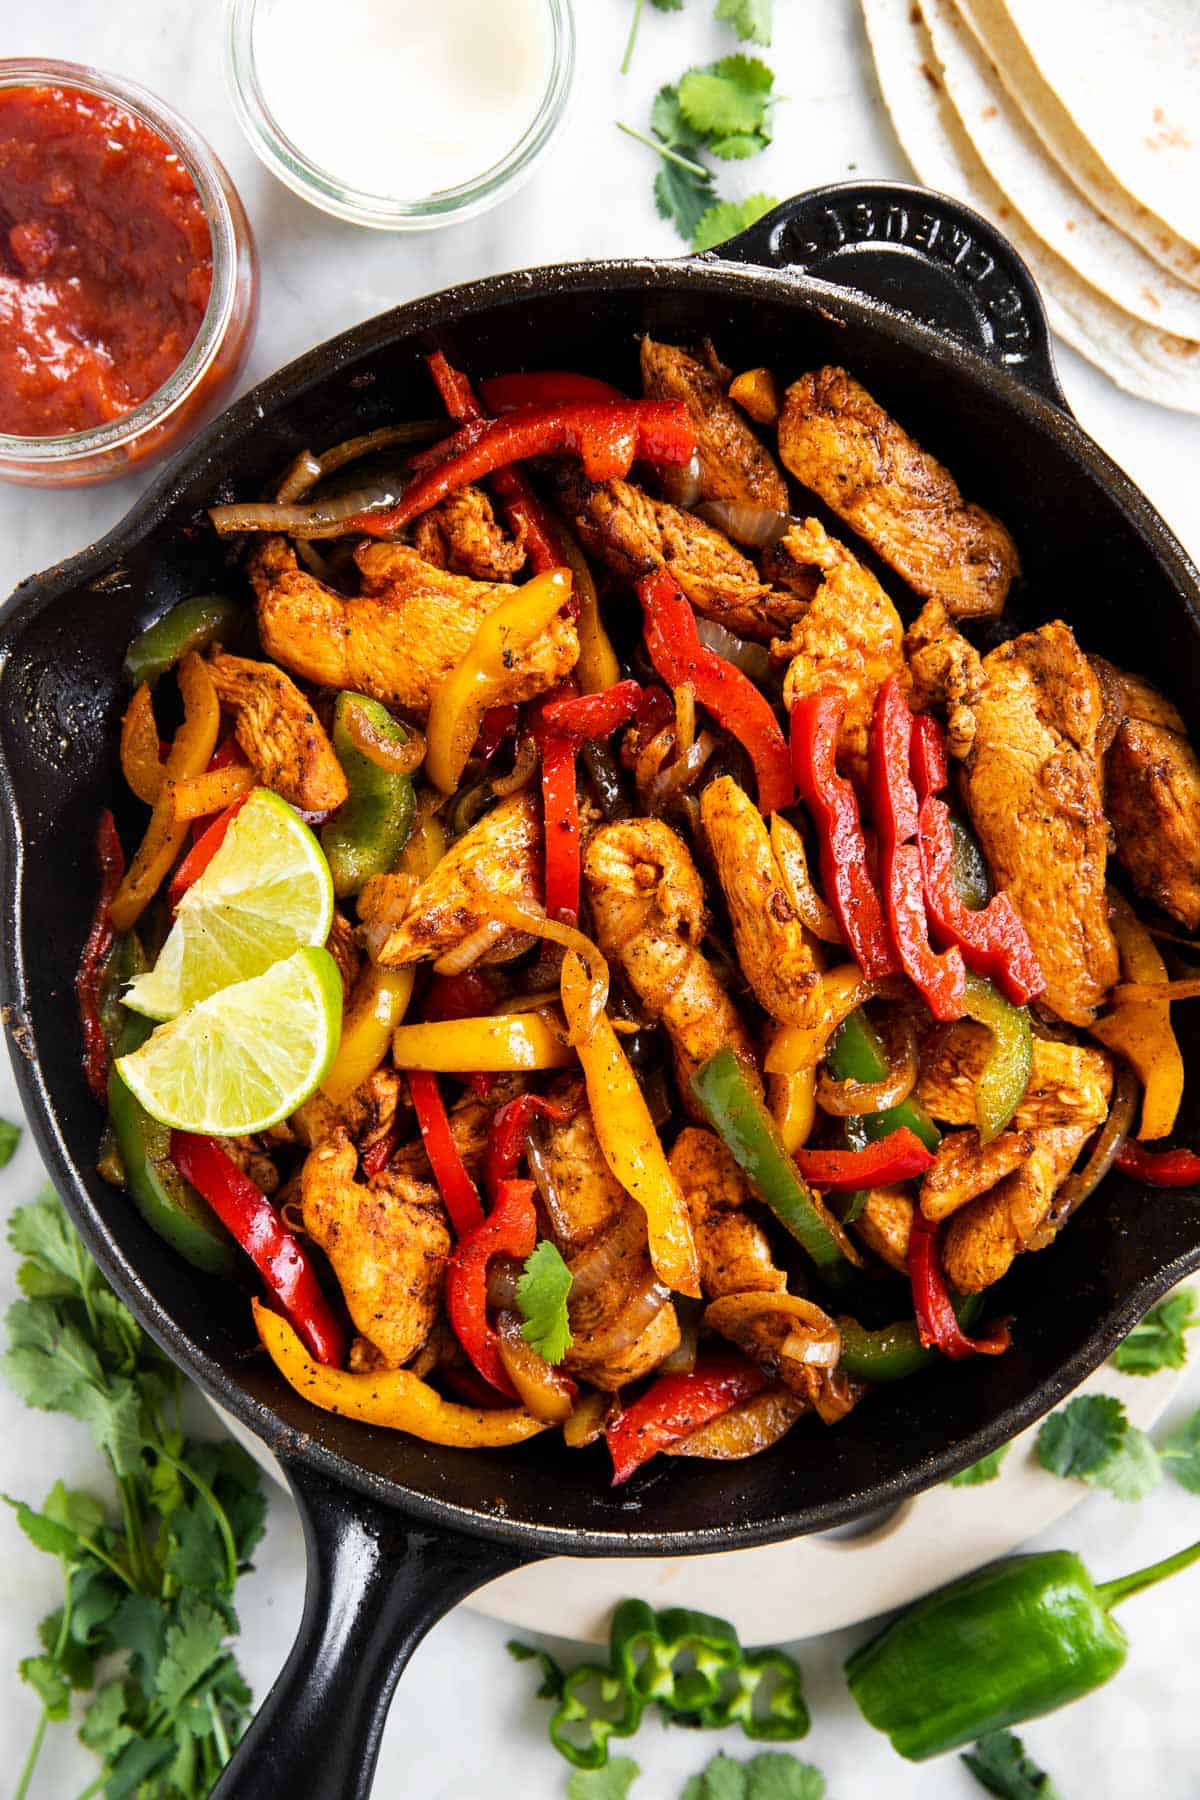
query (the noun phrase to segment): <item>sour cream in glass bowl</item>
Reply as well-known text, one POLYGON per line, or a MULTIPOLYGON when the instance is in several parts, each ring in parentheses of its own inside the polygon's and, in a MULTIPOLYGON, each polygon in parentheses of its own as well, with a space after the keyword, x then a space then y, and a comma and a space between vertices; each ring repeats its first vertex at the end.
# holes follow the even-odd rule
POLYGON ((341 218, 378 229, 416 230, 454 223, 485 211, 520 186, 547 145, 565 108, 573 68, 574 36, 570 0, 340 0, 332 15, 325 0, 229 0, 227 49, 230 84, 240 120, 252 146, 268 168, 302 198, 341 218))

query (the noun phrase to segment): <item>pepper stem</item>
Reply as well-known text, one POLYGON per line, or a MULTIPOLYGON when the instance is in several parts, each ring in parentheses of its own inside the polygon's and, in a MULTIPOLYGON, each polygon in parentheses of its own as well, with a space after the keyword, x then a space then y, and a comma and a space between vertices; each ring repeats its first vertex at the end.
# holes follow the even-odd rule
POLYGON ((1171 1556, 1121 1578, 1097 1585, 1096 1590, 1102 1605, 1107 1610, 1134 1594, 1152 1586, 1200 1560, 1200 1541, 1171 1556))

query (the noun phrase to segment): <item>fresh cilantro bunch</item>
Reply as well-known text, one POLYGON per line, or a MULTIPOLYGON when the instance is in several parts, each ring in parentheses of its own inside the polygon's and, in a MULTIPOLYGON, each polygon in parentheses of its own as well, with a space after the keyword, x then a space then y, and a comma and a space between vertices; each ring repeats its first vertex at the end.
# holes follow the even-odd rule
POLYGON ((1062 1800, 1059 1791, 1049 1776, 1038 1768, 1025 1753, 1023 1743, 1008 1730, 999 1730, 989 1734, 977 1743, 972 1752, 963 1754, 961 1760, 987 1792, 1004 1800, 1062 1800))
MULTIPOLYGON (((719 1753, 699 1775, 693 1776, 683 1789, 679 1800, 824 1800, 826 1785, 821 1771, 786 1752, 767 1751, 743 1763, 719 1753)), ((631 1787, 640 1772, 638 1765, 629 1757, 613 1758, 603 1769, 575 1772, 567 1782, 567 1800, 629 1800, 631 1787)), ((1049 1791, 1044 1800, 1056 1800, 1049 1791)))
POLYGON ((239 1627, 231 1600, 234 1585, 263 1531, 266 1504, 257 1467, 238 1445, 189 1439, 180 1425, 184 1381, 105 1284, 52 1189, 12 1215, 8 1239, 24 1259, 17 1273, 23 1298, 10 1307, 4 1373, 21 1398, 37 1409, 64 1412, 88 1424, 116 1479, 116 1504, 56 1482, 39 1511, 12 1499, 19 1526, 36 1547, 60 1559, 64 1604, 40 1624, 41 1651, 22 1660, 19 1673, 40 1695, 44 1707, 14 1797, 25 1800, 47 1725, 69 1718, 73 1691, 88 1696, 78 1736, 101 1759, 102 1770, 89 1792, 102 1788, 107 1800, 200 1800, 209 1793, 245 1726, 251 1697, 229 1646, 239 1627), (96 1686, 99 1663, 115 1658, 101 1687, 96 1686))
POLYGON ((737 54, 707 66, 688 69, 678 83, 661 88, 651 108, 652 139, 645 139, 661 156, 664 162, 655 179, 655 203, 660 216, 671 220, 696 251, 711 248, 750 224, 777 203, 773 196, 758 193, 739 203, 719 201, 711 167, 700 159, 705 152, 724 160, 740 160, 763 149, 770 141, 773 74, 759 59, 737 54))

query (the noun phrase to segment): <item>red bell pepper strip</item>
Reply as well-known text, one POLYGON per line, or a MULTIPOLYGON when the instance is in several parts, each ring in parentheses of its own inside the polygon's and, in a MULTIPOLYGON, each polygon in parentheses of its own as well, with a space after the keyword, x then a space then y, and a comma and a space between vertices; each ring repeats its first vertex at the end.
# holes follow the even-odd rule
POLYGON ((900 962, 886 924, 881 900, 868 866, 866 843, 854 788, 836 769, 836 751, 845 709, 844 695, 831 687, 803 699, 793 707, 791 717, 791 754, 796 783, 816 825, 823 887, 845 941, 864 974, 871 980, 899 972, 900 962))
POLYGON ((881 888, 890 935, 904 972, 923 995, 935 1019, 946 1021, 962 1017, 965 997, 965 964, 957 946, 939 953, 930 945, 920 855, 916 844, 919 816, 917 795, 910 773, 913 716, 895 675, 885 681, 877 696, 870 737, 870 780, 873 818, 878 839, 881 888))
POLYGON ((798 1150, 793 1157, 802 1176, 819 1188, 836 1191, 853 1190, 902 1182, 923 1174, 934 1164, 934 1156, 908 1127, 901 1127, 857 1150, 798 1150))
POLYGON ((538 1233, 533 1199, 535 1188, 532 1181, 508 1180, 501 1182, 490 1214, 460 1240, 447 1265, 444 1290, 449 1321, 462 1347, 480 1374, 494 1387, 506 1395, 516 1395, 501 1361, 498 1335, 487 1314, 487 1266, 493 1255, 502 1254, 523 1262, 533 1251, 538 1233))
POLYGON ((221 812, 212 817, 212 821, 202 835, 195 840, 171 880, 167 893, 169 908, 173 914, 183 895, 207 868, 220 848, 231 824, 249 797, 248 793, 240 796, 221 812))
POLYGON ((1125 1173, 1152 1186, 1161 1187, 1188 1187, 1200 1184, 1200 1156, 1185 1147, 1155 1152, 1128 1138, 1118 1151, 1114 1164, 1125 1173))
POLYGON ((574 1115, 573 1110, 533 1093, 522 1093, 499 1108, 492 1119, 484 1160, 484 1185, 490 1197, 494 1200, 502 1183, 516 1178, 519 1164, 535 1117, 544 1117, 555 1123, 567 1123, 574 1115))
POLYGON ((927 914, 940 940, 958 947, 968 969, 993 980, 1012 1004, 1022 1006, 1045 989, 1045 980, 1026 928, 1007 893, 995 893, 984 908, 975 911, 964 904, 953 877, 954 845, 949 808, 931 794, 922 801, 919 816, 918 847, 927 914))
POLYGON ((454 1138, 435 1074, 429 1071, 409 1070, 407 1077, 423 1143, 434 1177, 456 1235, 460 1240, 473 1231, 484 1218, 478 1191, 466 1169, 454 1138))
POLYGON ((557 694, 543 704, 541 716, 547 727, 577 743, 608 737, 638 716, 643 690, 637 680, 625 679, 600 692, 582 695, 557 694))
POLYGON ((486 766, 493 759, 506 739, 516 732, 519 716, 519 708, 515 703, 490 708, 484 713, 474 751, 486 766))
POLYGON ((499 415, 528 405, 556 405, 575 402, 628 402, 628 396, 611 384, 592 376, 562 369, 509 373, 482 380, 479 385, 480 396, 489 413, 499 415))
POLYGON ((747 750, 755 771, 759 810, 766 815, 790 805, 795 792, 785 739, 769 702, 746 675, 700 642, 693 610, 676 582, 664 567, 641 578, 636 585, 643 608, 645 643, 655 669, 671 688, 690 682, 696 697, 721 726, 747 750))
POLYGON ((375 1140, 361 1155, 360 1159, 362 1171, 368 1180, 383 1171, 390 1161, 399 1140, 399 1133, 393 1129, 375 1140))
POLYGON ((630 1406, 622 1410, 606 1429, 605 1435, 614 1465, 613 1487, 624 1484, 635 1470, 654 1456, 765 1387, 766 1378, 757 1366, 730 1350, 706 1354, 692 1373, 661 1376, 630 1406))
POLYGON ((954 1310, 941 1268, 938 1247, 938 1224, 925 1218, 918 1207, 914 1212, 909 1244, 908 1262, 919 1340, 923 1348, 936 1348, 952 1360, 962 1360, 973 1354, 997 1355, 1008 1349, 1011 1340, 1007 1323, 1000 1323, 987 1338, 972 1338, 963 1332, 954 1310))
POLYGON ((949 783, 949 769, 945 737, 938 723, 930 714, 920 714, 913 717, 910 756, 910 773, 919 801, 944 789, 949 783))
MULTIPOLYGON (((493 489, 502 502, 509 522, 515 533, 522 535, 532 571, 537 574, 559 565, 562 560, 552 519, 520 470, 515 467, 494 470, 491 480, 493 489)), ((486 417, 466 375, 449 364, 440 351, 426 360, 450 418, 482 426, 486 417)))
POLYGON ((125 873, 125 857, 111 810, 104 808, 100 815, 96 840, 96 853, 100 874, 100 887, 95 910, 83 948, 75 981, 75 990, 84 1046, 83 1071, 91 1092, 102 1103, 106 1101, 109 1064, 109 1051, 100 1017, 100 986, 102 967, 115 939, 110 913, 111 904, 125 873))
POLYGON ((346 531, 388 536, 437 504, 451 492, 520 461, 543 455, 571 454, 580 458, 586 478, 597 482, 625 476, 639 457, 661 464, 685 464, 695 451, 695 430, 682 401, 638 401, 573 403, 557 406, 523 408, 489 424, 460 454, 416 476, 393 508, 355 516, 346 523, 346 531))
POLYGON ((312 1263, 297 1238, 286 1228, 269 1199, 211 1137, 172 1130, 169 1155, 182 1176, 193 1185, 257 1267, 268 1288, 317 1361, 335 1367, 343 1365, 347 1334, 318 1283, 312 1263))
POLYGON ((542 762, 542 789, 545 839, 545 906, 548 918, 571 925, 577 924, 580 898, 580 831, 574 742, 565 736, 538 728, 537 732, 542 762))

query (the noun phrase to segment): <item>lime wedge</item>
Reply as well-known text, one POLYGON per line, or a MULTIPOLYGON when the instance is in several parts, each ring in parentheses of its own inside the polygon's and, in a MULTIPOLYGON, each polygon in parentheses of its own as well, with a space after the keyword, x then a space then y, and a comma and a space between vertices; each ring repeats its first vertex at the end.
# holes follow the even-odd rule
POLYGON ((135 1097, 153 1118, 176 1129, 219 1136, 234 1136, 262 1130, 290 1115, 325 1080, 339 1045, 342 1013, 342 984, 336 965, 324 948, 306 948, 275 964, 265 973, 226 987, 155 1030, 140 1049, 117 1060, 116 1068, 135 1097))
POLYGON ((313 832, 284 801, 267 788, 254 789, 234 820, 210 864, 180 899, 174 923, 153 969, 135 980, 123 996, 125 1006, 158 1020, 171 1019, 229 985, 255 977, 300 948, 325 944, 333 918, 333 886, 328 864, 313 832))

